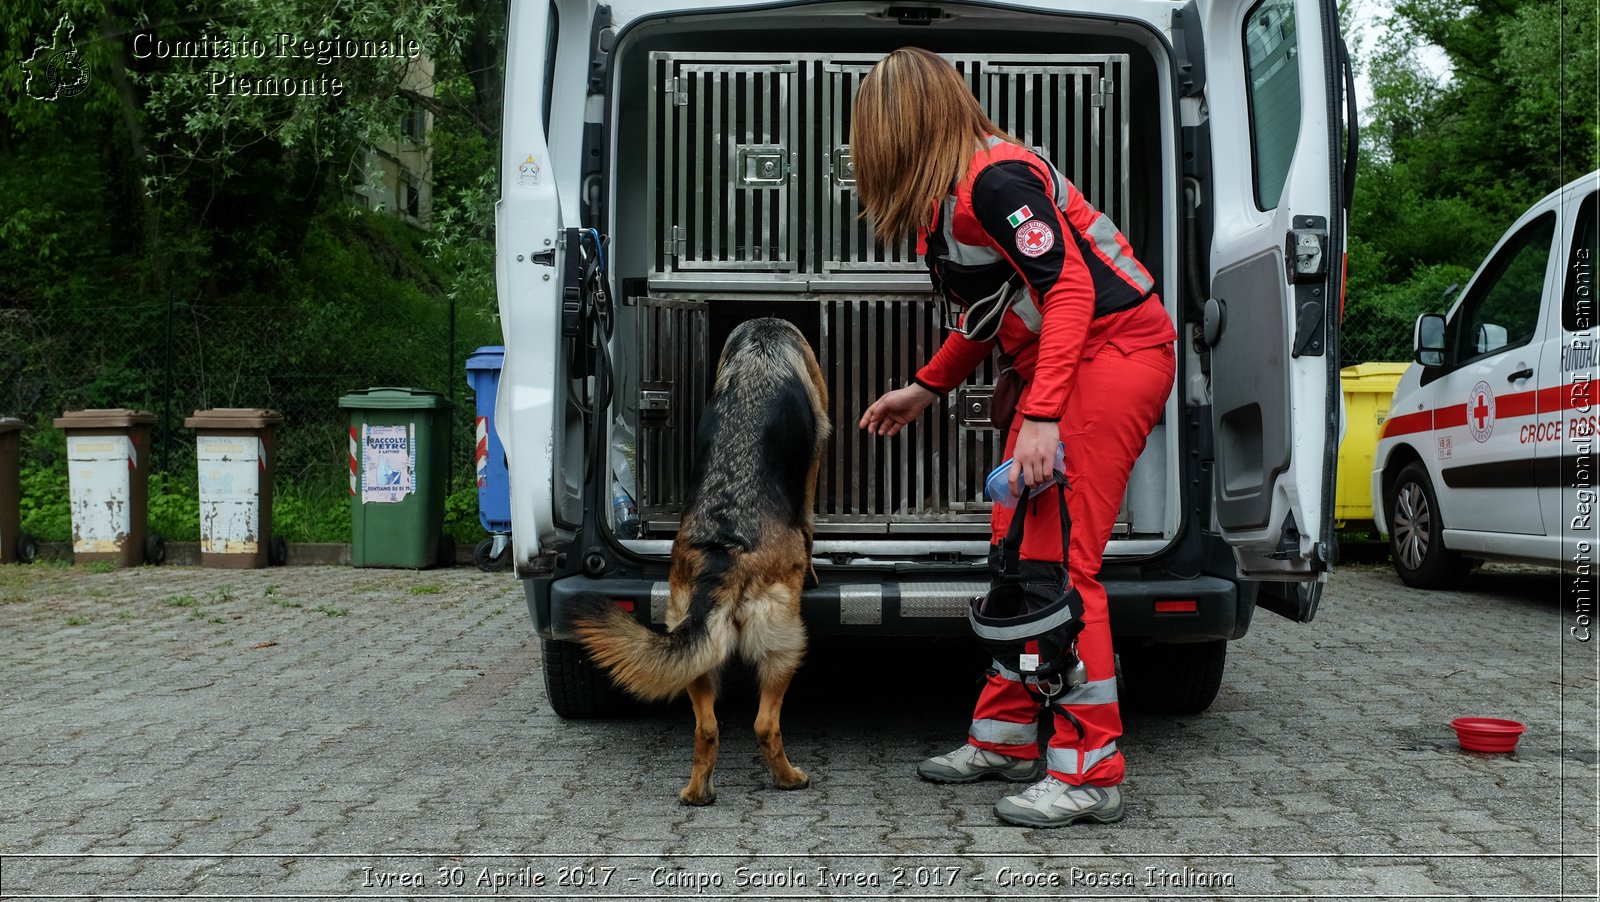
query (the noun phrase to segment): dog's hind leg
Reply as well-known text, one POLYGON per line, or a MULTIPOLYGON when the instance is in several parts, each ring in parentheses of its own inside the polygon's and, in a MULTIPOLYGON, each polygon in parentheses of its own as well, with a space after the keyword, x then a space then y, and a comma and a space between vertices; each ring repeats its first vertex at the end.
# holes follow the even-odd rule
POLYGON ((808 776, 790 762, 785 753, 780 724, 781 709, 786 692, 803 659, 806 643, 804 627, 800 621, 797 604, 791 613, 781 620, 775 619, 766 623, 762 638, 765 648, 759 664, 760 682, 760 700, 755 726, 755 735, 779 788, 789 790, 806 788, 809 784, 808 776))
POLYGON ((699 806, 712 804, 716 798, 712 777, 718 753, 719 733, 714 708, 716 692, 716 681, 714 673, 706 673, 695 679, 687 688, 695 716, 695 743, 693 767, 689 782, 679 794, 683 804, 699 806))
POLYGON ((755 725, 756 736, 774 776, 775 783, 780 789, 793 790, 806 788, 810 783, 806 773, 793 765, 786 756, 780 726, 780 713, 784 695, 794 675, 794 668, 783 671, 763 667, 760 704, 755 725))

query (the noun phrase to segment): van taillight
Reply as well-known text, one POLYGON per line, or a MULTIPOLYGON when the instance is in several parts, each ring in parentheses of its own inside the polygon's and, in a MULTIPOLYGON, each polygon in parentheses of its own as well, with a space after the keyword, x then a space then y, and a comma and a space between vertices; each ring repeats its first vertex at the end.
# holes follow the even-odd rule
POLYGON ((614 603, 622 610, 632 614, 635 610, 635 602, 630 599, 613 599, 614 603))
POLYGON ((1159 600, 1154 602, 1155 613, 1196 613, 1198 609, 1198 602, 1194 600, 1159 600))

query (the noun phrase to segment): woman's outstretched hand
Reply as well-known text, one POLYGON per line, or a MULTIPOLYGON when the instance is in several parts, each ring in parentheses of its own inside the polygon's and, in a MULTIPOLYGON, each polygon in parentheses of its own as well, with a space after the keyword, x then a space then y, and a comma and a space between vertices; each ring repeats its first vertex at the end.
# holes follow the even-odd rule
POLYGON ((915 382, 902 388, 887 392, 869 406, 863 414, 858 424, 861 429, 878 436, 894 436, 906 425, 915 420, 938 396, 915 382))

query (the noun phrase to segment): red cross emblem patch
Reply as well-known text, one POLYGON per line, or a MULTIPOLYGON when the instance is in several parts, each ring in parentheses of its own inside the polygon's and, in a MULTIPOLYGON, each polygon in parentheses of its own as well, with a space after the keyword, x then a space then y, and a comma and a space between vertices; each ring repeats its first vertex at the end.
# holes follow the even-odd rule
POLYGON ((1016 243, 1020 252, 1029 257, 1038 257, 1050 250, 1054 243, 1055 237, 1049 226, 1038 220, 1031 220, 1019 226, 1016 232, 1016 243))
POLYGON ((1481 381, 1472 388, 1467 401, 1467 425, 1472 436, 1479 443, 1486 442, 1493 433, 1495 414, 1495 401, 1492 389, 1487 382, 1481 381))

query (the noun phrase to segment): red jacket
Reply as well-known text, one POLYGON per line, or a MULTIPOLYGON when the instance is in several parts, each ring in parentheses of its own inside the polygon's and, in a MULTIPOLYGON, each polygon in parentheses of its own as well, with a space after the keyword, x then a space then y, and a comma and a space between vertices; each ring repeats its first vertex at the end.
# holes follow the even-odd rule
POLYGON ((919 235, 919 251, 924 253, 935 282, 953 302, 961 304, 990 295, 1008 280, 1020 277, 1028 291, 1006 313, 994 340, 975 341, 953 331, 914 381, 943 395, 967 378, 996 347, 1012 359, 1012 365, 1032 387, 1019 411, 1030 420, 1060 420, 1073 386, 1079 360, 1095 355, 1106 343, 1125 353, 1176 341, 1172 321, 1154 293, 1154 280, 1135 258, 1125 237, 1053 166, 1028 149, 991 138, 990 147, 974 155, 965 178, 937 209, 930 226, 919 235))

